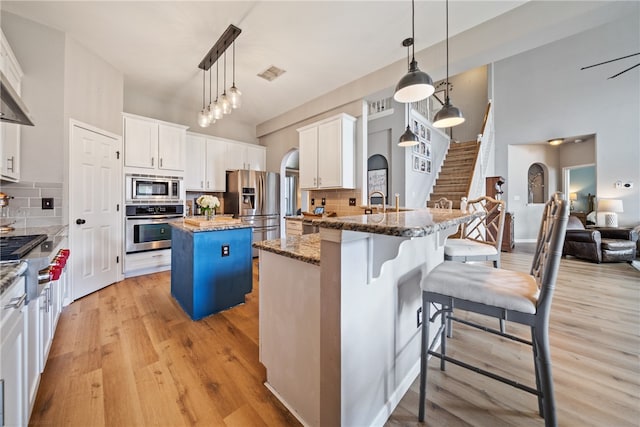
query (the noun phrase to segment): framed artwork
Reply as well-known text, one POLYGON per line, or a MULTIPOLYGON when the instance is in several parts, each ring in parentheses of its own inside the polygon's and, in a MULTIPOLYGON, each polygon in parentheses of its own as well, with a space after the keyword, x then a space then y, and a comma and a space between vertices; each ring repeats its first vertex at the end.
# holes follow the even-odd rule
POLYGON ((431 174, 432 167, 432 163, 430 159, 426 159, 426 171, 424 171, 428 174, 431 174))
POLYGON ((425 155, 427 158, 431 158, 431 143, 425 143, 425 155))
POLYGON ((387 198, 387 169, 379 169, 375 170, 368 170, 368 190, 369 194, 374 191, 381 191, 387 198))
POLYGON ((426 159, 422 158, 420 160, 420 172, 425 173, 426 173, 426 159))
POLYGON ((426 154, 426 144, 424 141, 420 141, 418 145, 419 147, 419 153, 420 155, 425 156, 426 154))
POLYGON ((420 157, 415 155, 412 155, 412 167, 413 171, 419 172, 420 170, 420 157))

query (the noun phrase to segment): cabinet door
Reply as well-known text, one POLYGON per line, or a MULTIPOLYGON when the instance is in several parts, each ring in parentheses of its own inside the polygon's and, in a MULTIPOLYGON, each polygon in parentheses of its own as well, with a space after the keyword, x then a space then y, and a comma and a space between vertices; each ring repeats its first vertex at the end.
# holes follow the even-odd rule
POLYGON ((247 168, 253 170, 262 171, 266 171, 266 150, 264 147, 256 146, 246 146, 246 150, 247 156, 246 155, 247 168))
POLYGON ((186 140, 186 162, 184 182, 187 191, 203 191, 205 188, 205 168, 206 164, 205 153, 205 138, 203 137, 192 135, 187 135, 186 140))
POLYGON ((226 144, 225 166, 226 170, 246 169, 246 148, 243 144, 239 144, 228 142, 226 144))
POLYGON ((185 148, 186 130, 181 127, 172 126, 160 123, 158 126, 158 169, 184 172, 185 166, 185 148))
POLYGON ((0 173, 3 179, 16 182, 19 181, 20 175, 20 125, 2 122, 0 126, 0 173))
POLYGON ((157 167, 158 126, 156 122, 128 117, 124 117, 124 135, 125 157, 125 166, 147 168, 153 168, 157 167))
POLYGON ((317 161, 318 151, 318 138, 317 127, 312 127, 299 132, 299 168, 300 186, 302 189, 313 188, 317 188, 318 165, 317 161))
POLYGON ((342 184, 342 130, 341 120, 338 119, 327 123, 320 124, 318 128, 318 187, 323 188, 340 187, 342 184))
POLYGON ((206 146, 205 187, 206 191, 211 191, 222 192, 226 191, 226 171, 225 167, 226 145, 223 141, 212 139, 206 139, 206 146))
POLYGON ((3 408, 3 425, 12 426, 26 425, 26 393, 24 372, 26 355, 25 353, 24 314, 20 309, 12 309, 16 312, 10 314, 3 322, 1 330, 0 359, 0 390, 3 408))
POLYGON ((39 318, 40 306, 39 301, 42 297, 30 300, 27 306, 26 320, 27 326, 27 341, 25 349, 26 353, 25 361, 26 365, 27 409, 27 413, 30 413, 33 406, 38 388, 40 376, 40 329, 39 318))
POLYGON ((43 372, 46 365, 48 355, 52 341, 53 335, 53 316, 52 303, 51 284, 47 284, 43 290, 39 299, 40 305, 39 309, 40 313, 40 372, 43 372))

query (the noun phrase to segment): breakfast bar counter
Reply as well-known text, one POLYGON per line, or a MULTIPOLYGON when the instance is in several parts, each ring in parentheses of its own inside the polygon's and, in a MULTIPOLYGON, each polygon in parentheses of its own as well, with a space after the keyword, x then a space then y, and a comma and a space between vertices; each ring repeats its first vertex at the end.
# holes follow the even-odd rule
POLYGON ((266 385, 303 424, 311 426, 383 425, 419 373, 420 340, 421 278, 444 260, 443 246, 447 237, 455 232, 460 224, 476 216, 456 210, 436 209, 421 209, 412 211, 313 219, 313 225, 319 227, 320 233, 282 240, 255 243, 259 249, 260 305, 260 359, 267 371, 266 385), (300 255, 303 247, 306 254, 315 250, 318 263, 300 255))

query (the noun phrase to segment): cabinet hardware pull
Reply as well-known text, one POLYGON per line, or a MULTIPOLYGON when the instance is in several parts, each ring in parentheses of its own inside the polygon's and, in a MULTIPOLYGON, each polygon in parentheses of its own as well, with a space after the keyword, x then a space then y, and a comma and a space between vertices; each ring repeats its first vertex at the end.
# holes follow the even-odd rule
POLYGON ((9 309, 13 308, 16 309, 20 309, 26 299, 26 293, 19 297, 11 298, 10 302, 4 306, 4 309, 9 309))
POLYGON ((153 168, 154 164, 154 157, 151 157, 151 165, 153 168))
POLYGON ((11 157, 7 159, 7 163, 11 162, 11 166, 7 165, 7 169, 11 171, 11 172, 15 172, 14 169, 14 156, 11 156, 11 157))
POLYGON ((163 167, 163 160, 161 157, 159 160, 159 167, 163 167))
POLYGON ((204 186, 204 181, 201 181, 200 187, 203 188, 204 186))

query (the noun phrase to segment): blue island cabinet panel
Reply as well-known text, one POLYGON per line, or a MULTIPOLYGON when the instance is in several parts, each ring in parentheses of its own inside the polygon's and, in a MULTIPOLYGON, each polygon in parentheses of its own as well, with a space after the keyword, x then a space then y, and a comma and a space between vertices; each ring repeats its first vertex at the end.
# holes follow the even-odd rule
POLYGON ((172 246, 171 293, 185 311, 194 321, 245 302, 245 295, 252 291, 252 251, 251 246, 252 228, 246 228, 215 231, 189 232, 174 226, 172 230, 172 246))

